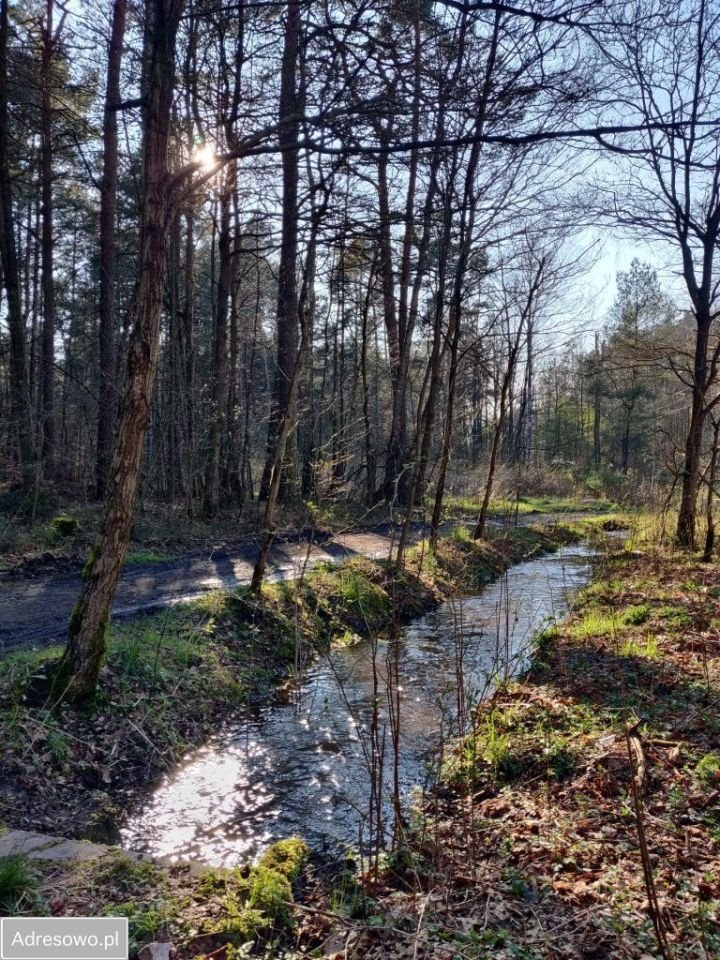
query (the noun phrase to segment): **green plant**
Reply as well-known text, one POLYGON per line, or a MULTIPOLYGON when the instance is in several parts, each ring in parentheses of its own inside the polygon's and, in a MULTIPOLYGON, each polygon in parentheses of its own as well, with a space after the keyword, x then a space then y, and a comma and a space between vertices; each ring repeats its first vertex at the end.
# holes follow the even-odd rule
POLYGON ((291 884, 298 876, 309 851, 307 845, 298 838, 289 838, 273 845, 264 853, 257 864, 247 870, 208 870, 202 876, 199 889, 203 896, 211 898, 221 896, 221 914, 216 926, 216 932, 228 937, 235 945, 245 943, 274 927, 288 925, 291 921, 289 908, 293 898, 291 884))
POLYGON ((125 562, 127 566, 131 566, 146 565, 164 562, 169 559, 169 555, 150 549, 137 549, 128 552, 125 562))
POLYGON ((122 853, 118 853, 99 873, 98 878, 104 882, 110 882, 115 886, 121 886, 127 889, 139 886, 147 886, 157 881, 160 875, 160 871, 157 865, 151 861, 137 860, 122 853))
POLYGON ((660 654, 658 639, 654 636, 649 635, 641 638, 634 637, 630 637, 621 644, 619 651, 621 656, 632 657, 644 657, 650 659, 657 659, 660 654))
POLYGON ((51 525, 52 531, 59 536, 64 538, 76 535, 80 531, 80 526, 79 522, 76 518, 69 515, 62 514, 53 518, 51 525))
POLYGON ((297 879, 304 863, 309 854, 309 849, 306 843, 299 838, 293 837, 274 843, 260 858, 259 866, 281 873, 291 882, 297 879))
POLYGON ((658 609, 657 614, 664 619, 668 630, 673 631, 681 631, 690 627, 693 621, 690 613, 681 607, 668 605, 658 609))
POLYGON ((43 901, 40 895, 40 877, 36 870, 32 867, 27 857, 21 854, 12 854, 0 858, 0 913, 7 915, 27 914, 43 909, 43 901))
POLYGON ((720 785, 720 753, 712 752, 703 756, 697 764, 695 768, 695 774, 701 782, 708 786, 716 786, 720 785))
POLYGON ((124 917, 128 919, 129 955, 136 953, 142 943, 156 939, 161 934, 167 931, 169 915, 166 905, 162 903, 144 904, 146 903, 131 902, 107 905, 103 911, 106 916, 124 917))
POLYGON ((648 618, 650 614, 650 608, 648 604, 641 604, 637 605, 631 605, 625 608, 621 615, 623 623, 627 625, 639 625, 645 622, 648 618))

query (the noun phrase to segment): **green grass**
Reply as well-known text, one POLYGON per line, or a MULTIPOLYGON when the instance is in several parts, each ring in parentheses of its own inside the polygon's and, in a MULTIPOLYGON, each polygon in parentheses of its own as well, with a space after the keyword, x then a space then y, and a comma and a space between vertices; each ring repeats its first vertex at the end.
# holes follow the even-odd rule
POLYGON ((40 886, 41 878, 31 865, 27 857, 20 854, 14 854, 0 858, 0 913, 9 916, 21 914, 28 914, 44 909, 44 904, 40 892, 40 886))
POLYGON ((621 644, 619 648, 619 652, 621 656, 632 657, 644 657, 650 659, 658 659, 660 656, 660 650, 657 637, 649 635, 641 638, 635 637, 630 637, 621 644))
POLYGON ((581 640, 596 637, 613 636, 625 628, 644 624, 650 614, 650 607, 646 604, 628 606, 623 609, 616 610, 592 607, 577 621, 569 627, 568 634, 575 639, 581 640))
MULTIPOLYGON (((490 501, 489 516, 504 516, 517 514, 524 516, 538 513, 542 514, 549 513, 608 513, 617 509, 617 505, 611 500, 597 498, 563 497, 522 497, 518 499, 496 498, 490 501)), ((473 516, 479 513, 481 498, 480 494, 476 497, 447 497, 445 509, 447 516, 469 515, 473 516)))
POLYGON ((471 734, 464 738, 456 752, 446 764, 442 774, 443 778, 457 786, 469 787, 488 778, 494 783, 511 783, 525 779, 538 777, 550 780, 562 780, 575 770, 585 735, 595 731, 597 719, 588 709, 579 705, 568 707, 533 701, 501 709, 490 706, 479 714, 476 727, 471 734))
POLYGON ((147 565, 165 562, 172 558, 169 554, 150 549, 136 549, 128 552, 126 559, 126 566, 134 566, 147 565))

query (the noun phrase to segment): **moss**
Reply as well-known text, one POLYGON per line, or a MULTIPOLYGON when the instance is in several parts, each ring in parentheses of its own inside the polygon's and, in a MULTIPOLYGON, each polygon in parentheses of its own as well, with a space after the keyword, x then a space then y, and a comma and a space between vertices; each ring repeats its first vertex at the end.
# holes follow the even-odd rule
POLYGON ((84 581, 88 581, 92 573, 97 556, 97 545, 90 548, 82 573, 82 577, 84 581))
POLYGON ((62 514, 55 517, 51 522, 51 527, 54 533, 61 537, 66 538, 76 535, 80 530, 80 526, 79 522, 76 518, 69 515, 62 514))
POLYGON ((718 787, 720 784, 720 753, 712 752, 703 756, 697 764, 695 768, 695 773, 699 780, 705 785, 711 787, 718 787))
POLYGON ((292 882, 299 876, 302 866, 309 854, 309 849, 306 843, 301 839, 294 837, 276 843, 269 848, 260 859, 260 865, 283 874, 292 882))
POLYGON ((247 870, 208 870, 201 876, 198 890, 203 897, 220 898, 220 915, 215 925, 215 932, 227 938, 236 945, 255 939, 258 935, 289 926, 292 921, 290 910, 293 898, 292 883, 298 876, 309 851, 306 844, 298 838, 291 838, 275 844, 268 849, 257 864, 247 870))

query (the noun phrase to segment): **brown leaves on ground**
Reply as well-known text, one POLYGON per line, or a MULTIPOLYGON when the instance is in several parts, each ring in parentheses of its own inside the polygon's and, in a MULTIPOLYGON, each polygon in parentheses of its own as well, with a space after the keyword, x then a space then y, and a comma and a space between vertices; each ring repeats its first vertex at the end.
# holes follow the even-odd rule
POLYGON ((302 956, 319 947, 322 955, 373 960, 461 960, 489 957, 511 960, 648 960, 659 957, 644 878, 630 785, 635 771, 624 735, 627 721, 636 723, 647 769, 642 815, 663 925, 677 960, 708 960, 720 954, 720 570, 665 554, 616 558, 603 572, 606 582, 587 591, 572 616, 543 647, 529 677, 520 685, 499 692, 475 715, 474 732, 458 751, 452 778, 455 789, 426 802, 423 828, 413 839, 413 870, 385 877, 393 891, 370 896, 365 917, 315 932, 306 920, 298 947, 302 956))

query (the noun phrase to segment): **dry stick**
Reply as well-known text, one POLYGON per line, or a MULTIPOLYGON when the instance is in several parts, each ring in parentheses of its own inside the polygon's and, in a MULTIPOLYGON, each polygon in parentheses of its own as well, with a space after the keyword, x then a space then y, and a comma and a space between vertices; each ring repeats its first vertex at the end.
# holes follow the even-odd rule
POLYGON ((642 799, 645 790, 647 774, 647 766, 640 738, 637 732, 638 724, 629 724, 626 728, 626 740, 629 758, 633 773, 631 785, 638 837, 646 890, 651 915, 659 948, 665 960, 673 960, 673 953, 667 938, 666 930, 659 903, 647 843, 642 806, 642 799))

